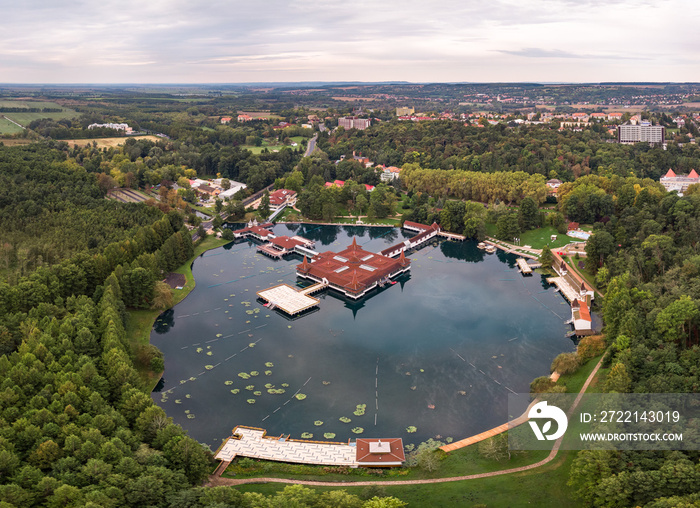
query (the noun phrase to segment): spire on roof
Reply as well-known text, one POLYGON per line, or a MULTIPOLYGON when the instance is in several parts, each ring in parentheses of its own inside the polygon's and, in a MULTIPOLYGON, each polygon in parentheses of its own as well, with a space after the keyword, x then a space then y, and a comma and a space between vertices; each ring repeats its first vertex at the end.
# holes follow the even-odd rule
POLYGON ((306 254, 305 256, 304 254, 303 262, 300 266, 300 269, 303 271, 308 271, 309 269, 309 265, 306 254))
POLYGON ((688 178, 699 178, 698 173, 693 169, 688 176, 688 178))
POLYGON ((665 176, 667 178, 677 177, 676 176, 675 171, 674 173, 672 169, 669 169, 665 176))
POLYGON ((408 260, 406 258, 403 249, 400 254, 399 261, 400 265, 403 266, 407 265, 408 264, 408 260))
POLYGON ((352 244, 348 247, 354 250, 358 249, 358 246, 356 241, 356 237, 353 237, 353 239, 352 244))

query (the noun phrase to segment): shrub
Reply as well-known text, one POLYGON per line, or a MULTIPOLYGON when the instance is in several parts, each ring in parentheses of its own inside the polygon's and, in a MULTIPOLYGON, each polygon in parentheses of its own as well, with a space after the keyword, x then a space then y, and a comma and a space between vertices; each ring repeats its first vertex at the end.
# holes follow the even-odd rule
POLYGON ((606 344, 602 335, 593 335, 581 339, 578 345, 577 352, 580 362, 582 363, 603 353, 606 348, 606 344))
POLYGON ((530 385, 530 393, 541 393, 550 392, 555 385, 555 383, 547 376, 540 376, 532 381, 530 385))
POLYGON ((551 372, 557 372, 562 375, 567 374, 571 374, 577 371, 580 366, 579 358, 576 353, 561 353, 553 360, 551 367, 551 372))

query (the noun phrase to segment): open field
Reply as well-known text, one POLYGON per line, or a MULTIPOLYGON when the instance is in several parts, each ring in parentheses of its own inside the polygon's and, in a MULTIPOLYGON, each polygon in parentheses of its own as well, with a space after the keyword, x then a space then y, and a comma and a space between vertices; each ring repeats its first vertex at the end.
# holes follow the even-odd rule
POLYGON ((0 116, 0 135, 9 135, 19 133, 23 131, 23 129, 14 124, 10 121, 2 116, 0 116))
POLYGON ((71 146, 76 145, 83 148, 94 141, 97 142, 97 148, 112 148, 124 144, 126 140, 131 138, 136 139, 147 139, 155 142, 163 139, 152 135, 147 135, 143 136, 116 137, 110 138, 85 139, 63 140, 71 146))
MULTIPOLYGON (((269 119, 281 119, 281 116, 262 111, 263 112, 240 111, 236 114, 240 115, 244 114, 249 116, 254 119, 266 118, 269 119)), ((232 123, 236 119, 232 118, 232 123)))
POLYGON ((249 150, 254 154, 259 154, 266 148, 271 151, 275 150, 279 150, 285 147, 296 149, 301 146, 301 142, 304 138, 301 136, 296 136, 291 138, 289 138, 300 146, 294 147, 289 145, 285 145, 281 143, 276 145, 269 144, 267 141, 263 141, 263 144, 260 146, 243 145, 242 148, 249 150))
POLYGON ((4 139, 0 138, 0 143, 1 143, 5 146, 17 146, 28 145, 35 141, 30 139, 20 138, 4 139))
POLYGON ((63 107, 57 103, 42 101, 28 101, 0 100, 0 113, 12 120, 24 126, 26 126, 36 119, 49 118, 56 120, 74 118, 80 114, 71 109, 63 107), (3 112, 7 108, 44 108, 63 109, 59 112, 3 112))

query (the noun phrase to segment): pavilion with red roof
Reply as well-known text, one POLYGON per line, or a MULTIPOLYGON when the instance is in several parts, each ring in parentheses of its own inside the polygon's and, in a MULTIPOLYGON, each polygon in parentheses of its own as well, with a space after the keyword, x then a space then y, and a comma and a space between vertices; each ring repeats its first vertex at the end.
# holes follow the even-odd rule
POLYGON ((297 275, 317 282, 326 284, 331 288, 341 292, 347 296, 354 299, 360 298, 375 287, 384 285, 392 278, 410 270, 410 260, 401 252, 400 257, 396 259, 362 249, 353 237, 352 244, 340 252, 327 251, 317 255, 309 262, 306 256, 301 264, 297 266, 297 275))

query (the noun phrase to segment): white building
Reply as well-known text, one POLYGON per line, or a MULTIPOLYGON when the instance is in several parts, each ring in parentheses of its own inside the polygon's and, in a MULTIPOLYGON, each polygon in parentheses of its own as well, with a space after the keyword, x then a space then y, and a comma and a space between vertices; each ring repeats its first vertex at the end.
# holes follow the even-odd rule
POLYGON ((659 143, 664 143, 665 137, 665 127, 661 126, 654 126, 647 122, 642 122, 638 125, 621 125, 617 127, 618 143, 629 144, 638 142, 659 143))
POLYGON ((230 183, 230 188, 222 191, 219 195, 219 197, 226 200, 230 199, 239 191, 247 188, 246 184, 245 184, 231 180, 230 183))
POLYGON ((338 120, 338 126, 346 129, 347 130, 354 128, 359 130, 363 130, 371 125, 371 119, 362 119, 355 117, 340 117, 338 120))
POLYGON ((123 130, 127 134, 131 134, 134 130, 125 123, 107 123, 103 124, 93 123, 88 126, 88 130, 99 128, 108 128, 116 130, 123 130))
POLYGON ((682 196, 690 185, 700 183, 700 178, 698 174, 694 169, 687 175, 676 175, 670 168, 665 176, 661 177, 660 182, 668 192, 677 191, 679 196, 682 196))

